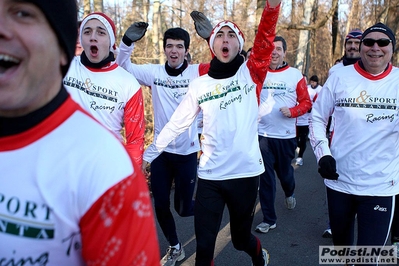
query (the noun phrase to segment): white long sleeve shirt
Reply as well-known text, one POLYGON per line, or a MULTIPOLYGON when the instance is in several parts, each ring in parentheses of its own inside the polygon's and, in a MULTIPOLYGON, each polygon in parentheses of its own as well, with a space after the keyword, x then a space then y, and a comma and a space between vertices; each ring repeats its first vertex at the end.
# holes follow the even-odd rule
POLYGON ((196 121, 197 114, 202 110, 203 114, 203 128, 201 142, 202 154, 200 160, 198 172, 199 178, 210 180, 224 180, 256 176, 265 171, 259 147, 257 132, 258 98, 270 61, 270 56, 273 49, 273 41, 275 34, 275 26, 277 21, 280 6, 273 8, 265 8, 259 25, 254 47, 249 60, 243 63, 235 74, 229 78, 217 79, 205 75, 193 80, 190 84, 188 92, 172 116, 159 135, 157 140, 146 149, 144 157, 149 163, 156 158, 168 145, 171 141, 184 132, 196 121))
MULTIPOLYGON (((207 72, 209 64, 195 64, 189 65, 179 76, 171 76, 166 72, 165 65, 157 64, 149 64, 139 65, 131 63, 130 56, 134 48, 134 43, 130 46, 125 45, 122 41, 120 45, 120 51, 117 58, 117 63, 134 76, 135 76, 139 83, 151 88, 152 100, 154 119, 154 143, 157 139, 159 134, 165 125, 170 119, 172 115, 188 91, 188 85, 191 80, 207 72)), ((174 140, 164 150, 174 154, 187 155, 200 150, 199 144, 197 125, 196 124, 189 127, 189 129, 174 140)), ((143 159, 147 161, 148 157, 143 159)))
POLYGON ((398 114, 399 92, 399 69, 390 65, 388 69, 381 74, 373 77, 357 64, 338 69, 328 78, 313 107, 310 128, 311 143, 317 160, 326 155, 331 155, 335 158, 339 177, 337 181, 325 180, 325 184, 330 188, 345 193, 359 195, 382 196, 391 196, 399 193, 399 118, 398 114), (330 148, 325 134, 328 118, 333 112, 335 121, 334 132, 330 148))

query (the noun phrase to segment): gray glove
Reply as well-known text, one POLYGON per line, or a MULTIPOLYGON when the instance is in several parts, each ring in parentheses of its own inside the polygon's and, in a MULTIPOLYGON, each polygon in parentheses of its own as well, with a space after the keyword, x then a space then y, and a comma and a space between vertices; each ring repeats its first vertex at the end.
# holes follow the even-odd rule
POLYGON ((145 35, 147 28, 149 24, 145 22, 135 22, 127 29, 122 39, 122 40, 125 44, 129 46, 134 42, 138 41, 139 40, 145 35))
POLYGON ((204 39, 208 40, 213 29, 213 27, 209 20, 202 12, 196 11, 192 11, 190 14, 190 15, 194 21, 195 28, 198 35, 204 39))

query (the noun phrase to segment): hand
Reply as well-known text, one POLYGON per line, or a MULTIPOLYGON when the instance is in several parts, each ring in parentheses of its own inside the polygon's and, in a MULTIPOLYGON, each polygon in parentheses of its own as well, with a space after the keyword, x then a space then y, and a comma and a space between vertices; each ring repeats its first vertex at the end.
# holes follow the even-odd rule
POLYGON ((288 107, 281 107, 280 110, 281 113, 285 116, 289 118, 291 118, 291 113, 288 107))
POLYGON ((269 4, 269 5, 271 8, 275 7, 281 3, 281 0, 267 0, 269 4))
POLYGON ((147 179, 151 174, 151 173, 152 172, 148 171, 149 167, 150 164, 147 161, 143 160, 142 167, 142 172, 147 179))
POLYGON ((132 42, 135 42, 139 40, 145 35, 147 28, 149 24, 145 22, 135 22, 127 29, 123 37, 123 42, 128 45, 130 46, 132 42), (127 41, 128 43, 125 42, 127 41), (129 42, 130 40, 130 44, 129 42))
POLYGON ((202 12, 196 11, 192 11, 190 14, 190 15, 194 21, 194 24, 197 34, 204 39, 208 40, 213 29, 213 27, 209 20, 202 12))
POLYGON ((331 180, 337 180, 339 176, 339 175, 336 171, 336 162, 334 158, 330 155, 326 155, 321 158, 318 163, 319 166, 318 171, 323 178, 331 180))

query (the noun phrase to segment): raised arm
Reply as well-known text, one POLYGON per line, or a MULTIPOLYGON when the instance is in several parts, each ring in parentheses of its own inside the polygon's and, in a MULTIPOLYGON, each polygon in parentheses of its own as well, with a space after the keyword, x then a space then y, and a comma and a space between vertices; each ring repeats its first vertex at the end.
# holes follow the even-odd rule
POLYGON ((122 41, 119 47, 119 53, 116 59, 116 63, 122 67, 126 70, 131 73, 133 72, 132 68, 132 64, 130 60, 130 56, 133 51, 134 47, 134 42, 135 42, 141 39, 145 34, 147 30, 148 24, 149 23, 143 22, 135 22, 127 29, 122 39, 122 41))
POLYGON ((263 83, 267 73, 271 58, 271 54, 274 48, 273 42, 275 37, 275 30, 279 14, 281 0, 268 0, 262 14, 255 39, 253 49, 252 47, 251 55, 248 60, 247 64, 252 78, 257 85, 257 91, 258 96, 262 88, 263 83))

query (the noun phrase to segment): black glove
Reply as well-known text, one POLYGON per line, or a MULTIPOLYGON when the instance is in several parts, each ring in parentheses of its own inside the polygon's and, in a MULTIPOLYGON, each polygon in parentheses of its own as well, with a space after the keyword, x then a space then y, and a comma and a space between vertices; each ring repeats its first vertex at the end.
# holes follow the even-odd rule
POLYGON ((122 39, 123 43, 124 43, 129 46, 134 42, 138 41, 139 40, 145 35, 147 28, 149 24, 145 22, 135 22, 127 29, 122 39))
POLYGON ((336 171, 336 162, 334 158, 330 155, 326 155, 321 158, 318 163, 319 166, 318 171, 323 178, 333 180, 337 180, 339 176, 336 171))
POLYGON ((196 11, 192 11, 190 14, 190 15, 194 21, 194 24, 197 34, 201 37, 206 40, 208 40, 213 29, 213 27, 209 20, 202 12, 196 11))

